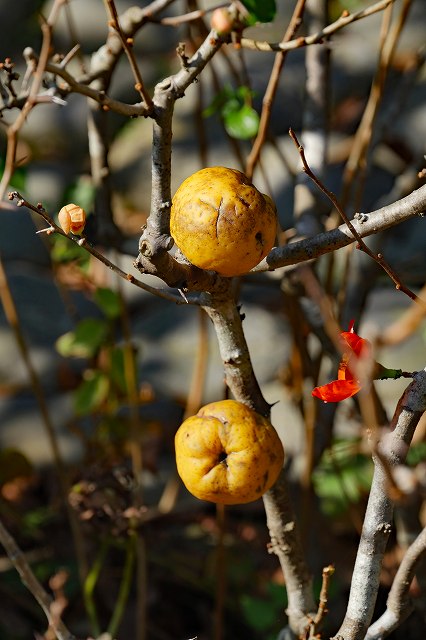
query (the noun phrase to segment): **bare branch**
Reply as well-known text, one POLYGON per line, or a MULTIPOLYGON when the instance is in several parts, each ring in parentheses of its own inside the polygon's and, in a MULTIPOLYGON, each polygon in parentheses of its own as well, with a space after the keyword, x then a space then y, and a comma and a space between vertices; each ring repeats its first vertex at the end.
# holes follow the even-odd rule
POLYGON ((271 52, 272 51, 287 51, 310 45, 321 43, 327 38, 349 24, 384 10, 389 5, 396 1, 394 0, 382 0, 367 8, 351 14, 346 11, 343 12, 340 18, 320 31, 307 37, 300 37, 288 42, 276 43, 261 42, 246 38, 241 38, 241 46, 259 51, 271 52))
POLYGON ((13 565, 21 577, 22 581, 40 605, 47 618, 49 625, 53 630, 59 640, 76 640, 75 638, 66 627, 52 606, 55 603, 45 590, 32 571, 23 553, 16 543, 14 539, 0 521, 0 541, 7 553, 13 565))
POLYGON ((264 494, 263 499, 271 541, 269 548, 270 553, 275 553, 279 560, 285 579, 288 601, 287 613, 291 630, 296 636, 301 636, 310 625, 315 616, 317 608, 313 595, 312 586, 312 578, 306 565, 304 553, 301 545, 299 528, 293 512, 284 470, 274 486, 264 494))
MULTIPOLYGON (((263 497, 271 539, 270 552, 276 554, 280 562, 285 578, 289 603, 287 612, 291 629, 295 633, 301 633, 308 625, 315 614, 316 608, 312 592, 312 580, 304 559, 298 527, 290 500, 286 477, 284 470, 275 485, 263 497)), ((217 336, 227 384, 236 399, 246 404, 263 415, 269 416, 270 406, 263 397, 254 373, 242 326, 242 318, 233 296, 231 286, 220 295, 212 296, 209 303, 202 306, 213 322, 217 336)))
MULTIPOLYGON (((259 126, 259 130, 246 163, 246 174, 251 180, 256 165, 259 159, 261 150, 267 135, 271 114, 272 104, 277 90, 278 84, 285 61, 287 55, 282 51, 276 54, 273 67, 265 94, 263 98, 262 109, 259 126)), ((283 43, 288 42, 294 35, 301 23, 305 8, 306 0, 298 0, 295 7, 293 14, 282 40, 283 43)))
POLYGON ((154 262, 159 254, 171 248, 172 244, 169 234, 169 230, 171 199, 171 157, 172 123, 175 101, 183 96, 186 89, 194 81, 221 46, 223 41, 212 30, 194 54, 176 74, 162 81, 156 86, 153 99, 154 109, 152 116, 154 120, 153 131, 152 158, 152 180, 151 209, 146 228, 141 238, 140 249, 141 253, 137 261, 142 265, 148 256, 154 262))
POLYGON ((105 0, 105 3, 110 13, 112 19, 111 21, 111 25, 117 32, 121 41, 122 46, 126 54, 136 82, 135 89, 139 92, 147 107, 150 108, 152 104, 151 98, 145 87, 133 50, 133 38, 123 33, 114 0, 105 0))
POLYGON ((0 184, 0 200, 2 200, 13 174, 15 167, 16 154, 18 138, 18 133, 33 108, 37 102, 37 98, 42 84, 47 63, 49 58, 52 38, 52 30, 57 18, 59 12, 66 0, 55 0, 52 7, 48 20, 42 24, 43 39, 40 56, 34 75, 30 91, 23 107, 20 113, 13 124, 8 129, 7 133, 8 141, 5 165, 5 169, 0 184))
POLYGON ((219 295, 212 295, 208 304, 204 304, 203 307, 211 319, 215 329, 224 368, 226 381, 235 398, 247 405, 262 415, 268 416, 270 412, 270 406, 266 401, 263 396, 254 373, 242 326, 242 319, 231 289, 232 281, 228 279, 227 289, 219 295))
POLYGON ((135 116, 145 117, 151 114, 151 108, 144 103, 140 103, 128 104, 112 98, 107 95, 104 91, 93 88, 82 82, 77 80, 64 68, 60 65, 52 63, 46 63, 46 71, 55 75, 63 79, 66 84, 59 84, 58 88, 64 96, 69 93, 78 93, 92 99, 101 105, 103 109, 112 111, 121 115, 131 117, 137 117, 135 116))
POLYGON ((392 6, 387 7, 383 15, 382 38, 377 69, 373 82, 367 104, 364 110, 362 118, 352 144, 350 153, 343 174, 343 190, 342 201, 345 206, 354 183, 355 175, 360 174, 361 178, 357 196, 355 202, 361 202, 361 191, 364 185, 365 173, 367 169, 367 153, 372 142, 374 125, 381 102, 382 102, 386 79, 403 26, 407 18, 409 10, 412 4, 412 0, 403 0, 399 19, 391 30, 391 24, 392 6))
MULTIPOLYGON (((336 638, 340 636, 347 640, 363 640, 370 624, 373 613, 379 585, 380 573, 384 552, 392 527, 393 505, 387 490, 388 475, 380 461, 376 456, 374 474, 352 579, 349 600, 345 618, 336 638)), ((404 463, 413 434, 420 419, 426 408, 426 369, 417 374, 400 399, 391 424, 391 431, 384 436, 378 446, 389 467, 404 463)))
MULTIPOLYGON (((310 47, 305 50, 305 67, 306 71, 305 94, 301 137, 305 151, 309 159, 310 167, 318 177, 325 175, 327 164, 328 124, 329 110, 328 106, 330 89, 329 82, 329 60, 330 52, 329 47, 310 47)), ((297 176, 294 191, 294 226, 299 237, 310 237, 323 230, 323 226, 320 220, 324 207, 320 206, 320 194, 306 173, 300 172, 297 176)), ((327 9, 327 3, 322 0, 309 0, 307 6, 307 23, 310 34, 315 29, 326 24, 328 16, 327 9)))
POLYGON ((413 610, 413 604, 409 595, 409 588, 414 577, 418 565, 424 557, 426 553, 426 527, 407 550, 402 560, 394 579, 387 601, 387 609, 383 614, 368 630, 365 640, 382 640, 386 637, 395 629, 410 615, 413 610))
POLYGON ((394 283, 397 289, 402 291, 414 301, 419 301, 422 306, 426 305, 423 301, 418 299, 418 296, 402 283, 396 274, 384 258, 381 253, 374 253, 364 242, 352 223, 347 216, 343 208, 335 196, 311 170, 306 160, 304 150, 292 129, 290 129, 290 135, 298 148, 299 153, 302 160, 304 171, 318 187, 319 189, 323 191, 332 203, 352 233, 357 243, 357 248, 363 251, 380 265, 394 283))
MULTIPOLYGON (((271 270, 317 258, 322 255, 329 253, 346 246, 356 241, 355 237, 347 225, 343 224, 335 229, 322 233, 310 238, 272 249, 268 255, 258 266, 253 269, 253 272, 271 270)), ((426 212, 426 184, 407 196, 389 205, 368 213, 356 213, 351 223, 359 237, 364 238, 401 223, 415 216, 423 216, 426 212)))
POLYGON ((68 235, 58 226, 41 205, 35 206, 26 200, 16 191, 9 193, 9 200, 17 200, 17 207, 25 206, 39 215, 47 222, 48 226, 46 230, 47 233, 57 233, 67 238, 85 249, 89 253, 100 261, 113 272, 125 280, 146 291, 155 295, 176 303, 182 304, 183 301, 179 295, 174 293, 152 287, 134 277, 132 274, 125 272, 107 258, 86 242, 84 238, 79 239, 68 235))

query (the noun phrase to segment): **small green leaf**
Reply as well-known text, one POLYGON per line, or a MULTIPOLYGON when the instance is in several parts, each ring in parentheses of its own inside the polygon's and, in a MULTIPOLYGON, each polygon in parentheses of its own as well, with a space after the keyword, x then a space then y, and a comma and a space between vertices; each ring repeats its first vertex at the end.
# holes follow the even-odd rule
POLYGON ((266 23, 274 20, 276 13, 276 4, 275 0, 242 0, 242 4, 246 7, 250 15, 247 24, 252 25, 258 22, 266 23))
POLYGON ((227 101, 224 104, 221 110, 221 115, 225 120, 229 115, 239 111, 244 105, 244 101, 240 100, 236 91, 233 95, 228 97, 227 101))
POLYGON ((114 291, 108 288, 99 287, 96 291, 94 295, 95 301, 108 318, 113 319, 117 318, 121 314, 122 308, 121 300, 119 295, 114 291))
POLYGON ((22 520, 23 534, 29 536, 39 536, 42 528, 48 524, 54 522, 57 512, 54 511, 51 506, 46 505, 31 509, 31 510, 22 515, 23 521, 22 520))
POLYGON ((108 325, 104 320, 93 318, 86 318, 77 325, 74 331, 68 332, 60 337, 56 342, 56 349, 63 357, 89 358, 94 356, 105 341, 108 334, 108 325))
POLYGON ((257 135, 259 124, 259 116, 255 110, 247 105, 244 105, 237 110, 229 110, 224 117, 224 122, 226 130, 231 137, 243 140, 249 139, 257 135))
POLYGON ((332 516, 339 516, 345 513, 351 504, 355 504, 360 501, 363 496, 367 494, 370 487, 372 475, 372 463, 371 458, 359 452, 359 444, 355 441, 337 441, 332 447, 323 454, 322 458, 313 475, 313 483, 317 494, 321 500, 321 507, 326 514, 332 516))
POLYGON ((74 408, 77 415, 86 415, 92 413, 100 408, 105 401, 108 395, 110 387, 108 376, 101 371, 89 370, 85 374, 85 378, 78 388, 74 393, 74 408))
POLYGON ((209 117, 215 113, 220 112, 221 115, 226 114, 230 110, 236 110, 245 104, 248 104, 250 100, 255 94, 249 87, 242 85, 234 89, 231 85, 226 85, 221 91, 217 93, 208 107, 203 110, 203 117, 209 117))
POLYGON ((230 89, 226 88, 216 94, 209 106, 203 110, 202 115, 205 118, 210 117, 216 113, 221 111, 223 107, 226 103, 229 98, 229 90, 230 89))

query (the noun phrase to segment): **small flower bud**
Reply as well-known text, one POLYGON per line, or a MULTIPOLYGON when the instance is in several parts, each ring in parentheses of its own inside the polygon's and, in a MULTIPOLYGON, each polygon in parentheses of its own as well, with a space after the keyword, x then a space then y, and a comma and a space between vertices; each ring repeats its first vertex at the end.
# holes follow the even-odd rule
POLYGON ((66 204, 59 212, 58 217, 59 223, 64 232, 67 234, 71 233, 80 236, 84 229, 86 220, 86 212, 80 206, 73 204, 66 204))
POLYGON ((211 28, 215 30, 219 36, 228 35, 233 30, 234 26, 234 20, 227 8, 221 7, 223 8, 218 8, 212 13, 211 20, 211 28))

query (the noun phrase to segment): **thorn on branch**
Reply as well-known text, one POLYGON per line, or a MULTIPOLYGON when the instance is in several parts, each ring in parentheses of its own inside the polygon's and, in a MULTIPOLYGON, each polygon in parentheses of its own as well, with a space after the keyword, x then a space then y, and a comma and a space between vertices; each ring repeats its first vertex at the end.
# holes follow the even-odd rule
POLYGON ((50 235, 55 232, 55 228, 53 226, 49 226, 36 232, 36 234, 46 233, 46 235, 50 235))
POLYGON ((186 296, 183 290, 179 288, 178 290, 180 294, 186 303, 187 304, 189 304, 188 298, 186 296))

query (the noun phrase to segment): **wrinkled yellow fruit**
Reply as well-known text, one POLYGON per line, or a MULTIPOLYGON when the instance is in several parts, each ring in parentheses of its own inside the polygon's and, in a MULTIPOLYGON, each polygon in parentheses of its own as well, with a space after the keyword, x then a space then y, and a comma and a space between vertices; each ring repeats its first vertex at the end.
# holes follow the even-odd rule
POLYGON ((269 421, 243 404, 233 400, 224 400, 205 405, 196 415, 185 420, 178 430, 175 437, 175 446, 177 469, 180 476, 187 489, 195 496, 200 499, 223 504, 241 504, 253 501, 262 496, 275 482, 282 468, 284 457, 284 450, 277 432, 269 421))
POLYGON ((170 232, 177 246, 191 263, 203 269, 215 271, 221 275, 230 277, 245 274, 258 264, 269 252, 274 245, 277 229, 277 218, 275 205, 270 197, 259 192, 244 174, 239 171, 223 167, 213 167, 200 170, 186 179, 179 187, 172 201, 170 225, 170 232))

